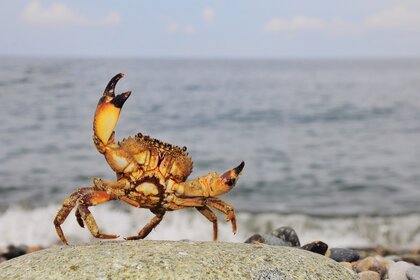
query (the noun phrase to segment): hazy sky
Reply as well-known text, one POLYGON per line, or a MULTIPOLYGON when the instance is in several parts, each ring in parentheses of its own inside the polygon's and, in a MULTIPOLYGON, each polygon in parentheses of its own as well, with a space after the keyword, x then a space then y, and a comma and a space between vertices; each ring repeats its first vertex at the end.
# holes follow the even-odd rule
POLYGON ((0 55, 110 56, 163 57, 257 57, 278 58, 315 57, 420 56, 420 0, 414 0, 301 0, 287 1, 227 0, 205 1, 191 0, 185 1, 95 0, 91 1, 81 0, 66 1, 62 0, 18 0, 10 1, 0 0, 0 30, 1 36, 0 55))

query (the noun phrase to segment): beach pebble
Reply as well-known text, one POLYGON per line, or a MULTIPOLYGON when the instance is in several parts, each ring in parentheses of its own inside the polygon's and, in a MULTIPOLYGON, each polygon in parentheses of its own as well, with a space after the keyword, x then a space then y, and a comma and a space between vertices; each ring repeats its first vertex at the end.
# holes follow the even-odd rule
POLYGON ((365 271, 358 273, 358 274, 361 280, 381 280, 381 276, 377 272, 373 271, 365 271))
POLYGON ((328 249, 328 245, 325 243, 321 241, 314 241, 312 242, 304 245, 300 248, 302 249, 316 253, 324 256, 328 249))
POLYGON ((402 261, 399 261, 392 265, 388 271, 388 278, 391 280, 407 280, 406 273, 409 268, 414 267, 414 265, 413 264, 402 261))
POLYGON ((402 255, 401 258, 404 262, 405 261, 411 263, 415 265, 420 265, 420 255, 408 254, 405 255, 402 255))
POLYGON ((43 247, 39 246, 31 246, 27 248, 26 253, 30 253, 38 251, 44 249, 43 247))
POLYGON ((391 260, 395 262, 402 261, 401 257, 397 255, 388 255, 383 258, 390 260, 391 260))
POLYGON ((357 251, 351 249, 339 248, 331 248, 329 257, 334 260, 338 262, 351 262, 358 261, 360 257, 357 251))
POLYGON ((420 266, 413 266, 415 267, 410 267, 406 272, 406 276, 408 279, 409 280, 420 280, 420 266))
POLYGON ((3 257, 7 260, 26 254, 27 246, 19 246, 9 245, 6 252, 0 255, 3 257))
POLYGON ((289 246, 289 243, 286 242, 281 239, 271 235, 259 234, 254 234, 245 241, 244 243, 261 243, 274 246, 289 246))
POLYGON ((353 270, 354 266, 352 263, 346 262, 340 262, 339 264, 342 266, 347 268, 348 269, 353 270))
POLYGON ((364 259, 359 261, 356 265, 356 270, 357 272, 370 271, 374 271, 380 274, 381 278, 386 274, 386 268, 374 257, 368 257, 364 259))
POLYGON ((297 234, 293 228, 284 226, 276 229, 271 232, 270 235, 274 236, 281 239, 290 245, 287 246, 294 247, 300 247, 300 242, 297 234))

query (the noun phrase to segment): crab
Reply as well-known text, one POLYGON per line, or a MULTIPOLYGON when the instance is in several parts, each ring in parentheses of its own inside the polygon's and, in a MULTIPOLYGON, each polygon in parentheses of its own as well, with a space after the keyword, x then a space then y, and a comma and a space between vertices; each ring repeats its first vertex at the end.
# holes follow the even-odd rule
POLYGON ((124 238, 126 240, 144 239, 162 220, 166 212, 191 207, 196 209, 213 224, 213 240, 217 240, 218 234, 218 226, 217 217, 211 208, 217 209, 226 215, 226 222, 231 222, 233 234, 237 229, 234 207, 217 197, 231 190, 235 185, 244 166, 243 161, 236 167, 220 175, 215 172, 211 172, 206 175, 192 180, 186 181, 192 171, 193 163, 185 147, 178 147, 139 133, 135 136, 126 138, 119 142, 115 142, 115 128, 123 105, 130 95, 131 90, 115 96, 115 88, 118 81, 125 76, 122 72, 111 79, 98 103, 94 117, 93 128, 93 141, 98 151, 105 156, 106 161, 116 174, 116 181, 106 181, 99 178, 93 178, 92 183, 89 187, 80 188, 65 199, 54 220, 54 225, 58 235, 62 242, 69 245, 61 227, 72 210, 76 207, 75 215, 78 223, 81 227, 86 227, 94 237, 102 239, 112 239, 120 237, 114 234, 106 234, 101 232, 89 208, 113 200, 119 200, 135 207, 149 209, 155 216, 139 231, 137 235, 124 238))

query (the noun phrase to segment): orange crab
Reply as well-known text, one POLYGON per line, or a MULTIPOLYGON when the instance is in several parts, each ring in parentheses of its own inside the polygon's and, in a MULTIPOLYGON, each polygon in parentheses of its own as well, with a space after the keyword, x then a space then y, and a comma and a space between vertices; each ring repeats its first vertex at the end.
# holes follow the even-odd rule
POLYGON ((244 166, 244 162, 221 175, 213 172, 190 181, 185 181, 192 171, 193 163, 187 152, 186 147, 180 148, 143 135, 141 133, 118 142, 114 140, 114 129, 117 123, 121 108, 130 95, 130 91, 118 95, 114 93, 116 84, 125 75, 121 73, 111 79, 98 103, 94 118, 93 127, 94 134, 93 141, 98 151, 104 155, 109 165, 116 173, 117 181, 104 181, 98 178, 93 178, 93 184, 89 187, 81 188, 65 199, 54 220, 54 224, 59 237, 64 243, 68 244, 63 232, 61 226, 73 208, 77 207, 75 213, 78 224, 82 227, 86 226, 94 237, 104 239, 117 239, 118 235, 101 233, 93 216, 88 208, 112 200, 120 200, 136 207, 149 209, 155 216, 141 229, 137 235, 125 238, 127 240, 143 239, 160 223, 166 211, 171 211, 190 207, 194 207, 213 224, 213 239, 217 240, 218 225, 216 216, 209 207, 214 208, 226 214, 226 221, 231 221, 233 234, 237 229, 234 209, 231 205, 216 197, 231 190, 235 184, 244 166))

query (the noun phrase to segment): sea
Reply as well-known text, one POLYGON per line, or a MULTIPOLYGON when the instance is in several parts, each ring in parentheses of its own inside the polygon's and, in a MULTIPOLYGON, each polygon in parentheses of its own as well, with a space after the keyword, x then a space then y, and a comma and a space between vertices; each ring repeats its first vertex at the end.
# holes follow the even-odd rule
MULTIPOLYGON (((80 187, 91 185, 93 176, 114 181, 115 176, 102 155, 97 152, 92 141, 92 121, 97 102, 110 78, 121 71, 127 75, 117 85, 117 92, 131 90, 132 94, 124 105, 116 131, 117 140, 140 132, 169 143, 187 147, 194 161, 194 169, 189 179, 204 175, 211 171, 223 172, 245 161, 245 167, 236 187, 220 198, 236 206, 238 231, 234 236, 223 214, 219 212, 219 241, 242 242, 255 233, 268 233, 275 228, 286 226, 295 228, 302 244, 320 239, 332 247, 373 247, 410 248, 420 245, 420 59, 263 59, 224 59, 54 58, 0 57, 0 247, 15 244, 50 246, 60 243, 53 225, 53 220, 64 199, 80 187)), ((162 222, 146 239, 212 241, 212 225, 198 212, 192 208, 167 213, 162 222)), ((125 236, 135 235, 153 216, 147 209, 138 209, 117 201, 90 208, 103 232, 125 236)), ((79 227, 71 213, 62 228, 71 244, 98 242, 87 230, 79 227)))

